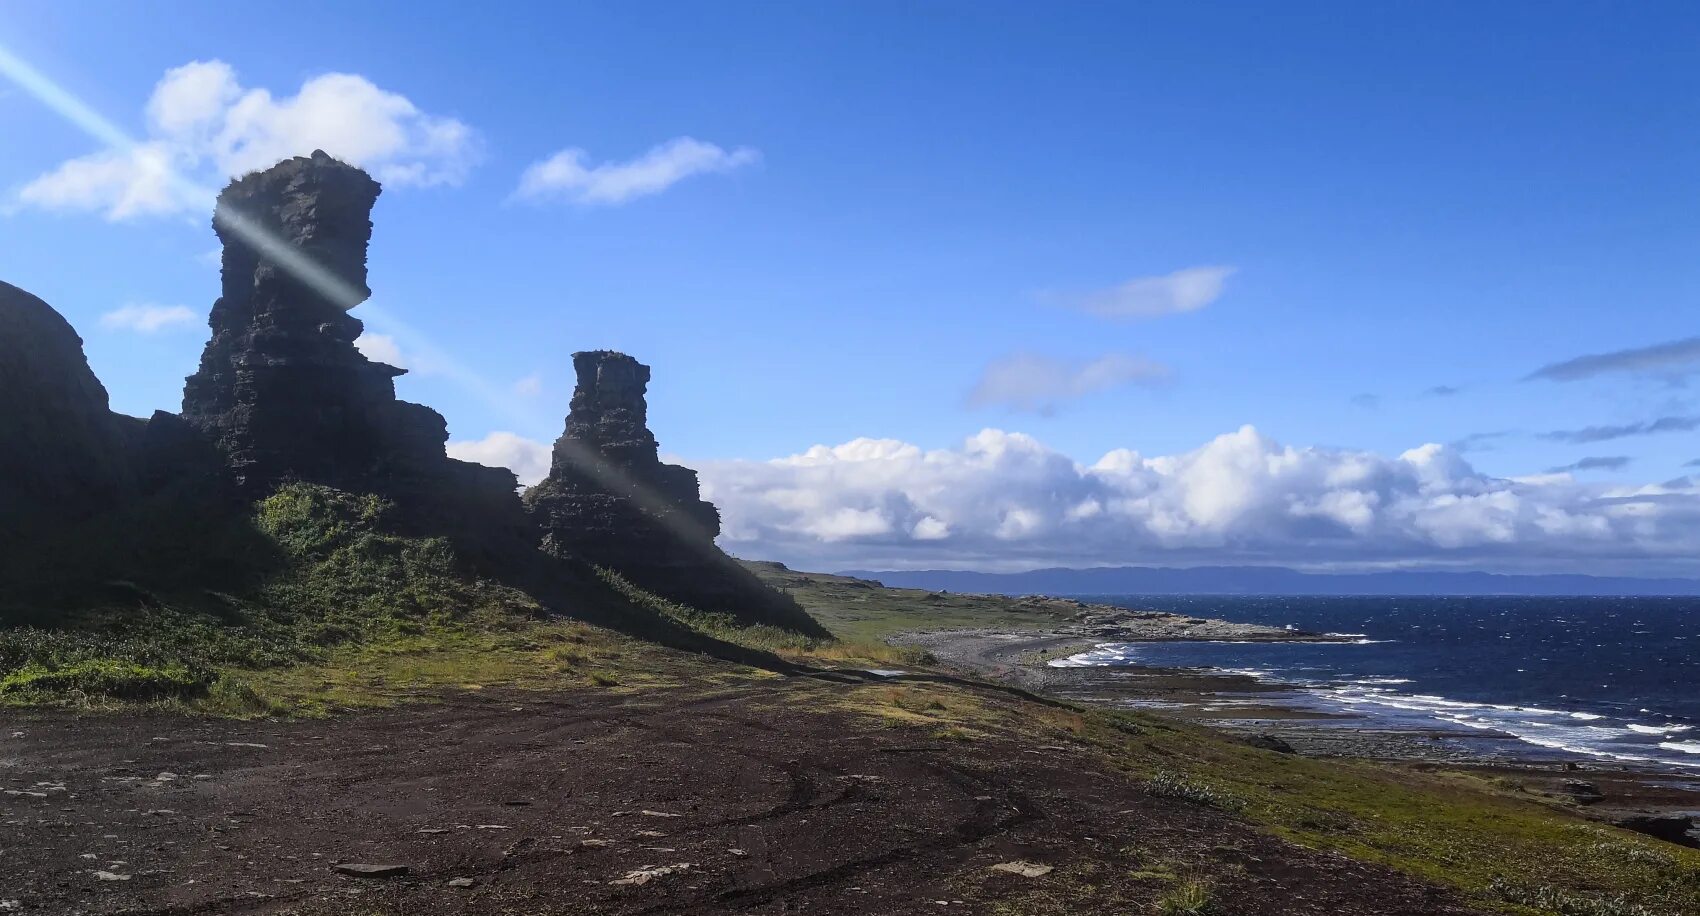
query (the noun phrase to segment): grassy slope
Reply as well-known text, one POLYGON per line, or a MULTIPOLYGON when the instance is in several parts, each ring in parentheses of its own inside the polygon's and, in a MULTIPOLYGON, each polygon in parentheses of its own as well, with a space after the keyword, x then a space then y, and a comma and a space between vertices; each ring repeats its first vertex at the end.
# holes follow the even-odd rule
POLYGON ((1070 602, 886 588, 871 580, 791 570, 773 563, 749 562, 745 565, 767 584, 787 591, 812 615, 843 640, 878 640, 905 631, 982 627, 1041 630, 1061 623, 1077 608, 1070 602))
MULTIPOLYGON (((104 564, 91 588, 47 598, 0 596, 0 705, 67 705, 91 708, 146 704, 221 715, 316 714, 428 698, 446 689, 497 687, 551 689, 583 687, 624 690, 762 676, 758 669, 702 655, 716 647, 812 663, 896 664, 914 662, 919 653, 878 643, 811 639, 770 627, 739 627, 731 618, 704 614, 660 599, 607 572, 558 596, 552 608, 521 588, 471 575, 444 539, 397 536, 388 525, 389 506, 379 498, 296 484, 257 504, 249 520, 226 520, 203 539, 195 526, 202 512, 150 511, 134 528, 158 533, 150 542, 118 530, 88 552, 104 564), (685 637, 694 651, 677 651, 558 615, 595 619, 617 616, 634 631, 685 637), (198 546, 224 570, 214 589, 194 555, 198 546)), ((83 559, 66 550, 55 552, 72 582, 83 559)))

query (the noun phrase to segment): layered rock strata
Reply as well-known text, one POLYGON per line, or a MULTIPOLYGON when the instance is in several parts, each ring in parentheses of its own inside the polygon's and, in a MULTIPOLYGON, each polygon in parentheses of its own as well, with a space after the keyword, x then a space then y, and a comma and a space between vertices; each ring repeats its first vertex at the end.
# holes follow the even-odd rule
POLYGON ((448 459, 446 420, 432 409, 397 399, 394 380, 407 371, 369 359, 354 345, 364 325, 348 312, 368 297, 366 257, 372 230, 370 212, 382 189, 364 172, 318 151, 233 181, 219 196, 213 225, 222 243, 222 293, 210 313, 212 336, 184 391, 183 418, 217 446, 242 494, 259 497, 292 480, 390 496, 406 516, 478 526, 512 527, 524 524, 515 479, 509 471, 448 459))
POLYGON ((611 568, 642 588, 699 610, 731 615, 743 621, 772 624, 809 632, 820 632, 818 625, 788 597, 766 586, 714 544, 720 526, 717 508, 700 498, 696 471, 660 461, 656 439, 648 427, 646 394, 651 370, 628 355, 611 351, 590 351, 573 354, 577 383, 563 434, 554 445, 550 475, 527 493, 526 500, 548 553, 611 568))

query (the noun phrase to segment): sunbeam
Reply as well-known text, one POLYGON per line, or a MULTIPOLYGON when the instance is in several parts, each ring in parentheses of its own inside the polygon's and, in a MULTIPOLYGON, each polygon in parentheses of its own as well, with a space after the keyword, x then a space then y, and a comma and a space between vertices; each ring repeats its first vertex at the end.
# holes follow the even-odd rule
MULTIPOLYGON (((157 163, 174 194, 214 212, 214 220, 313 291, 348 311, 362 305, 368 295, 294 246, 243 215, 228 208, 217 208, 218 191, 187 179, 161 158, 157 163)), ((496 413, 528 429, 547 429, 551 422, 515 400, 502 386, 496 385, 433 342, 430 337, 381 308, 367 302, 360 316, 385 334, 398 338, 407 348, 426 357, 433 371, 469 391, 496 413)), ((145 148, 135 139, 9 49, 0 44, 0 71, 21 89, 114 152, 133 156, 145 148)), ((585 450, 568 446, 566 458, 605 489, 625 493, 687 543, 696 544, 708 539, 708 533, 672 511, 666 499, 585 450)))

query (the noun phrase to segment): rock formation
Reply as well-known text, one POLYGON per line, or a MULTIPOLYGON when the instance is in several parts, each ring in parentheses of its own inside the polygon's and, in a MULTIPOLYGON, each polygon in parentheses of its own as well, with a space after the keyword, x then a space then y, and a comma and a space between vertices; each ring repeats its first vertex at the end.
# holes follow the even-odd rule
POLYGON ((375 492, 395 500, 404 517, 462 524, 515 528, 525 524, 512 472, 458 461, 446 457, 447 422, 431 408, 398 400, 393 380, 406 371, 367 359, 354 345, 364 326, 348 312, 367 297, 366 252, 372 229, 370 214, 381 186, 359 169, 317 152, 233 181, 219 196, 213 225, 223 244, 222 294, 210 314, 212 337, 184 390, 183 417, 219 447, 241 493, 262 497, 286 481, 312 482, 356 492, 375 492))
POLYGON ((83 352, 81 340, 68 322, 41 299, 0 281, 0 520, 0 540, 25 534, 42 522, 72 522, 115 506, 132 484, 125 453, 128 425, 140 423, 111 413, 107 392, 91 370, 83 352))
POLYGON ((713 544, 719 532, 719 511, 701 499, 695 471, 659 461, 657 441, 647 426, 646 392, 651 369, 625 354, 609 351, 590 351, 573 354, 577 383, 563 435, 555 442, 550 475, 526 494, 526 502, 543 533, 546 552, 610 568, 647 590, 699 610, 733 615, 742 621, 777 625, 808 632, 820 632, 818 625, 789 598, 767 587, 713 544))
MULTIPOLYGON (((217 520, 245 518, 242 502, 268 496, 286 482, 304 482, 386 497, 396 505, 392 520, 407 534, 447 537, 483 573, 519 580, 567 600, 586 580, 586 564, 614 568, 645 589, 702 610, 824 635, 792 600, 766 586, 715 546, 719 513, 700 497, 695 471, 662 463, 647 424, 645 394, 650 369, 621 354, 602 351, 575 355, 579 384, 549 478, 520 501, 513 472, 450 459, 445 419, 434 410, 397 399, 394 380, 406 371, 370 360, 354 345, 364 326, 349 311, 368 297, 366 256, 379 185, 363 171, 318 152, 233 181, 219 196, 213 225, 223 244, 222 293, 210 312, 211 337, 184 391, 182 416, 158 412, 148 421, 114 415, 70 325, 38 298, 0 283, 0 559, 19 567, 32 563, 21 548, 51 533, 68 545, 100 533, 112 573, 78 561, 63 564, 69 577, 126 576, 137 547, 178 537, 182 554, 217 520), (152 520, 172 519, 170 532, 152 520)), ((210 574, 193 563, 190 578, 210 574)))

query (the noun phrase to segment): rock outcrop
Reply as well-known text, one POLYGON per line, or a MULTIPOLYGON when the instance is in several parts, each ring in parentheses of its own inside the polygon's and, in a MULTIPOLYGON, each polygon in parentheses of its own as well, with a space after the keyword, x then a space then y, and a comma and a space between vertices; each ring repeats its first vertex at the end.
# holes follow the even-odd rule
POLYGON ((141 423, 111 413, 107 391, 92 372, 83 352, 82 341, 68 322, 40 298, 0 281, 0 520, 0 541, 27 535, 34 527, 47 522, 74 522, 116 506, 131 486, 131 472, 126 459, 127 423, 141 423))
MULTIPOLYGON (((36 544, 47 557, 98 534, 89 563, 73 555, 45 587, 130 580, 133 570, 159 566, 144 547, 165 544, 164 554, 197 557, 171 587, 211 580, 197 540, 222 520, 245 519, 245 502, 269 496, 285 483, 303 482, 385 497, 396 505, 389 518, 403 534, 450 538, 459 556, 502 581, 518 581, 566 601, 588 582, 589 566, 611 567, 649 591, 704 611, 825 635, 793 600, 766 586, 715 546, 719 513, 700 497, 695 471, 662 463, 645 412, 649 368, 622 354, 600 351, 575 355, 579 384, 549 478, 521 500, 513 472, 450 459, 445 419, 431 408, 398 400, 394 381, 406 371, 369 359, 354 345, 364 326, 349 312, 368 297, 366 257, 380 185, 359 169, 317 152, 235 180, 219 196, 213 224, 222 244, 222 292, 209 317, 212 334, 195 373, 186 380, 181 416, 160 412, 146 421, 114 414, 70 324, 37 298, 0 282, 0 566, 24 568, 37 562, 22 547, 36 544)), ((0 569, 0 583, 20 578, 0 569)))
POLYGON ((213 225, 223 244, 222 293, 211 312, 212 337, 185 388, 182 416, 219 448, 239 490, 248 497, 264 496, 286 481, 302 481, 390 497, 405 517, 432 525, 519 530, 525 522, 510 471, 452 460, 446 456, 447 423, 435 410, 397 399, 394 380, 407 371, 368 359, 355 345, 364 325, 348 312, 368 297, 366 255, 372 229, 370 212, 382 189, 365 172, 318 152, 233 181, 219 196, 213 225))
POLYGON ((577 382, 564 434, 555 442, 550 475, 526 494, 526 503, 542 533, 545 552, 610 568, 642 588, 698 610, 727 614, 745 622, 770 624, 806 632, 821 632, 819 627, 792 599, 766 586, 713 543, 720 530, 718 510, 700 498, 697 476, 692 469, 660 462, 656 439, 648 427, 646 393, 651 369, 629 356, 609 350, 574 353, 577 382))

